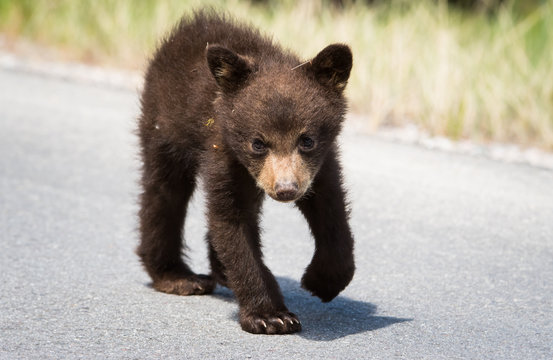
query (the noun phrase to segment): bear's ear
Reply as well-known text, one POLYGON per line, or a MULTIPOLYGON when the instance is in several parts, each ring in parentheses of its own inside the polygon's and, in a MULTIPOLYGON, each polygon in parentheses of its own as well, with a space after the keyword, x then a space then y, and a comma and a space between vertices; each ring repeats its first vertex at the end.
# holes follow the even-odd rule
POLYGON ((350 73, 352 66, 352 54, 350 49, 347 45, 339 44, 332 44, 323 49, 315 58, 311 60, 307 69, 315 78, 322 85, 335 91, 341 92, 345 89, 350 73))
POLYGON ((232 92, 240 88, 246 81, 248 77, 253 71, 253 65, 247 59, 220 45, 209 45, 206 50, 206 55, 208 66, 216 81, 223 91, 232 92))

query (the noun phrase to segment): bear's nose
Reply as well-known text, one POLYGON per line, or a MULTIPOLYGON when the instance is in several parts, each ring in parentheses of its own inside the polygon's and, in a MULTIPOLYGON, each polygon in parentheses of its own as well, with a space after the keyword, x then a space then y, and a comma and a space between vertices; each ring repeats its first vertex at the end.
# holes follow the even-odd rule
POLYGON ((289 201, 293 200, 297 197, 297 193, 299 189, 298 183, 291 181, 286 181, 284 182, 277 182, 275 186, 275 191, 277 200, 282 201, 289 201))

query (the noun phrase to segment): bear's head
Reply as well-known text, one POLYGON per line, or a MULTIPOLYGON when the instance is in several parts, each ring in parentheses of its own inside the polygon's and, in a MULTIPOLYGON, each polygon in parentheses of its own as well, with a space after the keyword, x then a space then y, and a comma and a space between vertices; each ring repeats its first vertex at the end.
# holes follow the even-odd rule
POLYGON ((274 57, 268 54, 256 59, 241 55, 219 45, 209 45, 206 50, 207 64, 217 83, 219 90, 214 106, 217 120, 221 125, 223 145, 230 150, 255 179, 259 187, 276 200, 285 202, 298 200, 308 191, 328 151, 335 146, 335 140, 340 131, 346 110, 346 102, 343 94, 352 66, 352 55, 348 46, 334 43, 325 48, 313 59, 302 64, 293 63, 293 58, 274 57))

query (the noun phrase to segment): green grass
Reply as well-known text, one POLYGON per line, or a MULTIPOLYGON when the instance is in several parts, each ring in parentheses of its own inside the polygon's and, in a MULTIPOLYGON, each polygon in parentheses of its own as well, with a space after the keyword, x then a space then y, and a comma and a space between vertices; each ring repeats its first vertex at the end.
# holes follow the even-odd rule
POLYGON ((361 1, 349 3, 343 10, 337 10, 322 0, 268 2, 267 7, 236 0, 189 1, 164 0, 0 0, 0 29, 9 39, 26 38, 41 44, 61 49, 72 59, 141 69, 160 36, 167 32, 183 13, 206 4, 223 9, 260 27, 285 46, 293 49, 305 58, 312 57, 329 42, 347 42, 354 51, 354 67, 347 91, 352 111, 367 115, 367 129, 374 129, 380 126, 414 123, 433 134, 459 139, 469 138, 479 142, 492 141, 511 142, 553 150, 553 28, 553 1, 535 1, 533 6, 522 9, 523 2, 508 1, 494 12, 465 12, 448 7, 445 1, 420 1, 392 0, 368 7, 361 1))

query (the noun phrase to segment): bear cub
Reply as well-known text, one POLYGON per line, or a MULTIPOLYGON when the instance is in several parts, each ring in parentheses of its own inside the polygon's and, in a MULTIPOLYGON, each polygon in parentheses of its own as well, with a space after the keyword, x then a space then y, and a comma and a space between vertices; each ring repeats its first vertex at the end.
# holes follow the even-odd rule
POLYGON ((280 202, 294 202, 308 222, 315 242, 315 253, 301 280, 303 287, 327 303, 348 285, 354 274, 353 239, 350 229, 336 141, 346 112, 346 101, 343 94, 352 67, 352 55, 348 46, 340 44, 329 45, 306 63, 254 29, 212 12, 201 11, 182 21, 160 45, 146 72, 138 129, 143 163, 140 202, 140 243, 137 252, 157 291, 181 295, 196 295, 211 293, 217 283, 233 290, 239 304, 239 319, 242 329, 251 333, 284 334, 301 331, 300 321, 285 305, 278 283, 263 262, 260 242, 259 215, 265 194, 280 202), (198 177, 202 178, 207 199, 207 240, 211 275, 196 275, 183 260, 183 228, 188 202, 195 189, 198 177))

